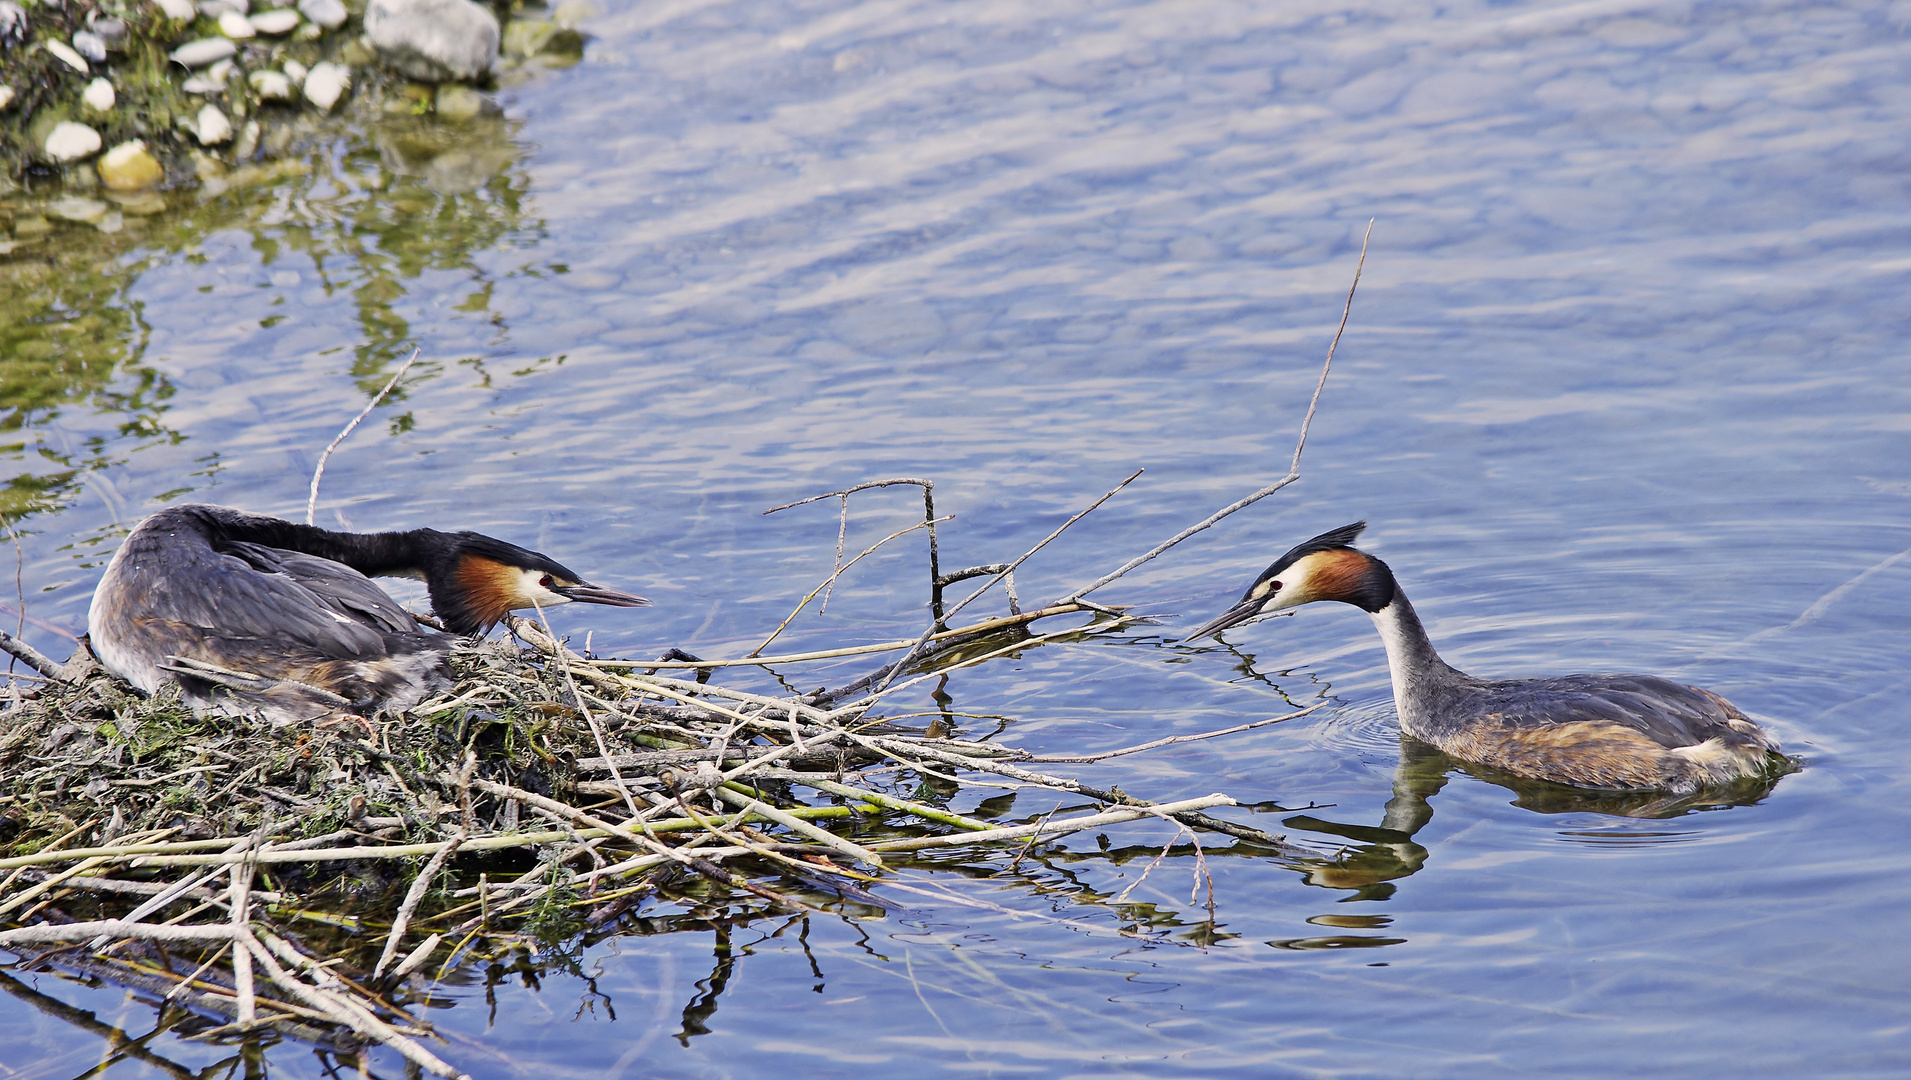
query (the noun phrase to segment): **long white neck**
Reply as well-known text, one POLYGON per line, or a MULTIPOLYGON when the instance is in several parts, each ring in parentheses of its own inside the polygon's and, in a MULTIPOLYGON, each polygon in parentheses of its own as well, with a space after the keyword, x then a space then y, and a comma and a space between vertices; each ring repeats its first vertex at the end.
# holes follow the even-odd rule
POLYGON ((1387 652, 1397 710, 1404 730, 1409 734, 1419 736, 1432 733, 1438 722, 1440 692, 1471 681, 1470 677, 1445 663, 1434 648, 1411 603, 1396 587, 1393 601, 1371 614, 1387 652))

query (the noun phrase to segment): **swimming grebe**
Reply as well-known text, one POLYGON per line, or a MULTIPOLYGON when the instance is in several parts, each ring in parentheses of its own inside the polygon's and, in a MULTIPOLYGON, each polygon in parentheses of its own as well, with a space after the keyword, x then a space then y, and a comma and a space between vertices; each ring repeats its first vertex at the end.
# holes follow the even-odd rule
POLYGON ((1450 754, 1520 776, 1582 787, 1692 792, 1702 787, 1766 773, 1779 749, 1774 740, 1728 701, 1708 691, 1644 675, 1575 675, 1553 678, 1494 681, 1469 676, 1443 662, 1386 564, 1350 546, 1367 524, 1362 521, 1322 534, 1289 550, 1256 579, 1238 603, 1183 640, 1192 641, 1249 620, 1316 601, 1339 601, 1360 607, 1372 616, 1386 648, 1402 730, 1450 754))
POLYGON ((93 597, 89 618, 91 647, 109 670, 150 694, 171 678, 199 711, 240 712, 260 710, 277 723, 338 713, 410 708, 451 684, 447 663, 452 637, 427 631, 368 576, 412 577, 425 581, 434 610, 451 636, 486 633, 511 610, 579 601, 623 607, 647 604, 641 597, 588 584, 572 571, 539 553, 477 533, 427 529, 369 534, 336 532, 218 506, 195 504, 162 509, 139 523, 113 558, 93 597))

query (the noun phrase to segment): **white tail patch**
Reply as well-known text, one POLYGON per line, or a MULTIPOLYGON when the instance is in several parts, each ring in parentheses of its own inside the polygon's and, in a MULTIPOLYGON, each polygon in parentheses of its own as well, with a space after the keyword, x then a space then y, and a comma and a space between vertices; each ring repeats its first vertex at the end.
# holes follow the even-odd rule
POLYGON ((1764 751, 1760 748, 1731 744, 1719 736, 1695 745, 1672 748, 1670 753, 1684 759, 1705 772, 1715 781, 1759 774, 1764 762, 1764 751))

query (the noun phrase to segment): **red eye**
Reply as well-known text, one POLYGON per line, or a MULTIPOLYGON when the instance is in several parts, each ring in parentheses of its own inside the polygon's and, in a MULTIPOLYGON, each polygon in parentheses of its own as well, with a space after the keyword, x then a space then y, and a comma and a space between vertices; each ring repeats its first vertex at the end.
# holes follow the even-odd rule
POLYGON ((539 579, 539 585, 544 588, 549 589, 553 587, 554 581, 551 575, 546 574, 539 579))
POLYGON ((1277 592, 1282 587, 1282 583, 1277 580, 1270 583, 1270 592, 1277 592))

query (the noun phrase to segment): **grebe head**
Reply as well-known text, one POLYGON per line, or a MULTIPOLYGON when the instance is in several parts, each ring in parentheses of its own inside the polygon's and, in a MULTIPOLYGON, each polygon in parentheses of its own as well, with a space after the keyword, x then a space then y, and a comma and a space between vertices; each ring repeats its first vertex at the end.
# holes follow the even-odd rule
POLYGON ((468 531, 441 534, 446 549, 423 569, 434 607, 450 633, 469 634, 486 632, 513 610, 552 607, 576 601, 619 607, 647 606, 648 601, 643 597, 589 584, 578 574, 546 556, 488 536, 468 531))
POLYGON ((1367 525, 1362 520, 1322 534, 1290 549, 1259 575, 1235 605, 1182 640, 1190 642, 1253 619, 1317 601, 1335 601, 1353 604, 1372 614, 1387 606, 1394 598, 1397 586, 1386 564, 1350 546, 1367 525))

